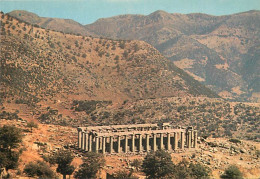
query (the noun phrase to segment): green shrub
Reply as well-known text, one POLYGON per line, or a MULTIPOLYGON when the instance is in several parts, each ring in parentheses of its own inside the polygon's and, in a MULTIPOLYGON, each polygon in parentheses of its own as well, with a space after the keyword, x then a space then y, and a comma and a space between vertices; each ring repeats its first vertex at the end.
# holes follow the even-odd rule
POLYGON ((170 176, 173 173, 174 169, 174 165, 171 159, 171 155, 165 151, 163 150, 158 150, 155 152, 148 153, 144 159, 142 166, 143 170, 147 177, 151 179, 158 178, 162 178, 170 176))
POLYGON ((223 175, 221 175, 221 178, 224 179, 243 179, 242 173, 241 172, 238 168, 237 166, 233 165, 230 166, 225 170, 223 175))
POLYGON ((24 173, 28 174, 26 175, 30 177, 34 177, 36 176, 42 178, 52 178, 54 177, 54 173, 47 164, 47 163, 41 161, 37 161, 35 162, 31 162, 25 166, 24 173))

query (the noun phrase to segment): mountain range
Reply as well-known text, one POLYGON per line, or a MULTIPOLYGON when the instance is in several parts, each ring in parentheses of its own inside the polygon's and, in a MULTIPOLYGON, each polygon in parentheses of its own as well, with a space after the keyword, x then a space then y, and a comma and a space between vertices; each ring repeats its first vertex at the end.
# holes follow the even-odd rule
POLYGON ((66 34, 36 27, 18 20, 6 14, 1 14, 1 78, 2 96, 17 103, 37 103, 41 101, 50 101, 48 102, 61 101, 70 104, 75 100, 93 100, 119 102, 126 100, 134 100, 177 96, 182 97, 187 96, 195 96, 218 97, 215 93, 201 84, 175 65, 169 60, 160 54, 159 51, 146 42, 133 40, 114 40, 66 34))
POLYGON ((260 64, 259 59, 260 49, 260 11, 251 11, 235 14, 223 16, 215 16, 197 13, 191 14, 183 14, 169 13, 162 11, 157 11, 146 16, 142 15, 122 15, 109 18, 100 19, 92 24, 86 25, 82 25, 72 20, 68 20, 53 18, 48 18, 40 17, 35 14, 24 11, 13 11, 8 14, 12 16, 24 21, 43 28, 69 33, 114 39, 133 40, 142 40, 152 45, 167 58, 174 62, 176 66, 184 70, 195 79, 208 87, 224 98, 237 101, 259 101, 260 95, 260 64))
POLYGON ((172 60, 164 57, 160 52, 147 42, 135 40, 116 40, 71 34, 56 31, 39 27, 18 19, 7 14, 1 13, 0 18, 1 27, 0 80, 0 119, 36 120, 42 123, 75 126, 123 124, 136 123, 151 123, 172 122, 177 125, 188 126, 193 126, 201 131, 200 135, 227 136, 235 136, 257 141, 259 130, 258 124, 259 104, 232 102, 221 99, 218 95, 195 79, 182 69, 177 67, 172 60))

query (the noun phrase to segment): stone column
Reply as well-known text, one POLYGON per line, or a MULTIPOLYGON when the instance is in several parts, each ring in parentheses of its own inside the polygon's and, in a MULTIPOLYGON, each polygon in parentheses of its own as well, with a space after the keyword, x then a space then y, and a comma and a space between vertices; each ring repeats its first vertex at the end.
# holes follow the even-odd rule
POLYGON ((153 150, 156 151, 157 150, 156 141, 156 134, 153 134, 153 150))
POLYGON ((81 149, 82 145, 81 141, 82 143, 82 141, 81 137, 82 139, 82 131, 79 131, 78 129, 78 148, 81 149))
POLYGON ((132 152, 135 152, 135 134, 133 134, 132 137, 132 152))
POLYGON ((83 139, 84 135, 84 131, 82 131, 81 136, 81 150, 84 150, 84 137, 83 139))
POLYGON ((142 135, 140 133, 139 138, 139 152, 142 152, 143 148, 142 143, 142 135))
POLYGON ((194 131, 194 148, 197 148, 197 131, 194 131))
POLYGON ((194 132, 193 129, 190 134, 190 138, 191 142, 190 148, 192 148, 194 145, 194 134, 193 136, 194 132))
POLYGON ((110 136, 110 148, 109 152, 112 153, 113 151, 113 136, 110 136))
POLYGON ((98 153, 99 151, 99 137, 95 137, 95 152, 98 153))
POLYGON ((121 145, 120 147, 121 144, 121 140, 120 142, 121 138, 122 137, 118 136, 118 148, 117 152, 120 153, 121 151, 121 145))
POLYGON ((186 145, 188 148, 188 131, 186 131, 185 134, 186 139, 185 140, 186 145))
POLYGON ((100 137, 99 144, 99 148, 97 149, 102 150, 103 142, 103 141, 100 137))
POLYGON ((128 151, 128 137, 129 136, 125 135, 125 153, 129 152, 128 151))
POLYGON ((163 140, 163 133, 161 133, 160 136, 160 149, 164 149, 163 140))
POLYGON ((178 133, 176 132, 174 132, 174 150, 177 150, 178 148, 178 133))
POLYGON ((188 131, 188 138, 187 136, 188 140, 187 145, 188 143, 187 147, 190 148, 191 148, 191 131, 188 131))
POLYGON ((86 147, 85 142, 85 138, 86 140, 85 136, 85 132, 82 132, 82 150, 85 150, 86 147))
POLYGON ((150 148, 149 145, 149 134, 146 134, 146 150, 148 153, 150 148))
POLYGON ((93 137, 92 134, 89 134, 89 152, 93 151, 92 150, 93 137))
POLYGON ((185 136, 185 133, 183 132, 181 132, 181 149, 184 149, 184 146, 185 142, 184 144, 185 140, 184 142, 185 138, 184 140, 185 136))
POLYGON ((85 133, 85 144, 86 148, 85 146, 85 151, 88 151, 88 147, 89 149, 88 144, 89 146, 88 142, 89 138, 88 140, 89 136, 89 134, 87 133, 85 133))
POLYGON ((107 137, 103 136, 102 147, 102 153, 105 154, 106 150, 106 138, 107 137))
POLYGON ((167 149, 169 152, 172 148, 171 147, 170 134, 171 133, 167 133, 167 149))

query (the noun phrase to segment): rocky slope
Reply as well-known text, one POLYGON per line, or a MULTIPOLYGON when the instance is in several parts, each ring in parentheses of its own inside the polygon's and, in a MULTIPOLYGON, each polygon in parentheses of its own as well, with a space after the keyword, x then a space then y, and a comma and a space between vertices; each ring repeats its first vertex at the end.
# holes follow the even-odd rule
MULTIPOLYGON (((242 101, 259 101, 259 82, 260 80, 258 71, 260 70, 259 57, 259 52, 260 42, 259 38, 260 20, 260 11, 252 11, 225 16, 213 16, 205 14, 172 14, 162 11, 157 11, 147 16, 139 15, 124 15, 101 19, 92 24, 84 26, 84 28, 79 31, 74 30, 74 33, 88 34, 93 35, 117 39, 137 39, 145 41, 156 47, 163 55, 172 60, 179 68, 183 69, 196 79, 203 83, 223 97, 228 99, 242 101)), ((38 21, 39 17, 28 17, 27 13, 20 11, 10 12, 10 14, 25 21, 41 25, 38 21)), ((47 28, 56 29, 55 27, 50 26, 47 28)))
POLYGON ((9 15, 16 17, 23 21, 27 22, 34 25, 34 26, 52 30, 56 31, 60 31, 66 33, 71 33, 85 35, 91 35, 91 33, 86 30, 83 25, 73 20, 69 19, 52 18, 46 17, 40 17, 36 14, 26 11, 17 10, 9 13, 9 15))
MULTIPOLYGON (((24 177, 22 171, 25 165, 31 161, 40 160, 42 155, 48 154, 62 147, 68 147, 75 152, 75 159, 72 164, 78 169, 83 154, 73 149, 77 138, 76 126, 133 123, 156 122, 173 122, 177 125, 192 126, 199 130, 200 142, 198 150, 172 154, 175 162, 184 158, 208 165, 213 171, 213 176, 218 177, 228 165, 236 163, 247 177, 259 177, 259 144, 252 141, 242 141, 242 143, 233 143, 225 139, 220 139, 215 137, 233 137, 259 141, 259 104, 229 103, 217 97, 213 92, 196 81, 164 57, 150 45, 141 41, 117 41, 108 39, 71 35, 44 29, 33 26, 1 13, 0 18, 1 22, 0 85, 0 125, 10 125, 22 128, 25 134, 21 147, 23 151, 19 165, 19 169, 10 171, 13 177, 24 177), (30 131, 26 126, 28 121, 39 121, 39 127, 30 131), (204 140, 201 136, 205 137, 210 136, 214 138, 204 140)), ((104 171, 109 172, 121 169, 130 169, 129 163, 135 158, 142 158, 142 156, 107 156, 104 171)), ((142 172, 134 172, 137 176, 144 177, 142 172)))
POLYGON ((44 123, 48 123, 73 126, 95 124, 115 124, 172 121, 177 125, 196 126, 202 135, 225 136, 234 136, 246 139, 257 140, 259 132, 259 105, 232 104, 216 98, 214 93, 196 81, 164 57, 150 45, 141 41, 120 41, 65 34, 34 27, 2 13, 1 18, 1 92, 1 103, 3 107, 0 114, 2 118, 12 118, 16 115, 23 119, 37 119, 44 123))
POLYGON ((200 81, 224 97, 231 99, 244 100, 255 100, 259 99, 260 86, 259 82, 260 80, 258 71, 260 70, 259 57, 259 53, 260 41, 259 37, 260 33, 260 11, 253 11, 225 16, 221 16, 217 17, 204 14, 172 14, 162 11, 157 11, 147 16, 127 15, 98 20, 97 22, 86 26, 87 29, 96 33, 101 36, 124 39, 137 39, 146 41, 154 46, 164 55, 168 58, 174 61, 177 66, 183 69, 200 81))
POLYGON ((27 104, 33 106, 39 102, 63 103, 72 104, 72 100, 85 100, 106 101, 106 104, 121 102, 125 100, 133 100, 174 96, 199 96, 216 97, 217 95, 207 88, 195 80, 182 70, 176 67, 172 62, 168 60, 149 44, 141 41, 119 41, 66 34, 36 27, 17 20, 7 15, 1 14, 1 94, 3 101, 11 101, 17 104, 27 104))
MULTIPOLYGON (((212 170, 212 178, 219 178, 220 176, 229 165, 237 165, 242 172, 245 178, 259 178, 260 168, 259 155, 260 149, 259 143, 241 140, 231 140, 220 138, 209 138, 205 139, 200 137, 199 140, 198 149, 182 152, 172 153, 172 161, 176 164, 182 160, 188 160, 189 162, 200 163, 208 167, 212 170)), ((24 138, 20 150, 23 151, 20 157, 18 169, 13 170, 9 170, 9 174, 14 178, 23 178, 27 176, 22 172, 26 164, 33 161, 42 160, 42 156, 46 156, 54 152, 63 147, 68 148, 73 151, 75 157, 72 164, 77 170, 82 162, 82 158, 86 154, 74 149, 74 146, 77 142, 77 132, 75 128, 43 124, 39 124, 38 128, 33 128, 32 132, 28 129, 26 121, 21 121, 0 119, 0 128, 3 125, 9 125, 21 128, 24 132, 24 138)), ((100 178, 105 178, 106 172, 110 174, 122 170, 130 171, 134 168, 131 164, 134 159, 144 160, 144 155, 129 155, 123 156, 109 155, 105 156, 106 163, 101 174, 100 178)), ((133 174, 139 178, 145 178, 144 173, 135 169, 133 174)), ((51 166, 52 170, 56 171, 56 166, 51 166)), ((57 176, 62 177, 58 172, 57 176)), ((73 175, 69 177, 73 178, 73 175)))

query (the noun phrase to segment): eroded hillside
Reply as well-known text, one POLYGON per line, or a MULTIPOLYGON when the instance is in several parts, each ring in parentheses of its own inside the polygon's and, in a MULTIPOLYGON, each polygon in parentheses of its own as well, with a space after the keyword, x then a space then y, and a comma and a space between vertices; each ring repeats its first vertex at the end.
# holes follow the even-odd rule
POLYGON ((199 83, 164 57, 155 49, 150 45, 141 41, 116 41, 107 39, 78 36, 51 31, 36 27, 17 20, 7 15, 1 14, 1 98, 4 103, 26 104, 34 108, 38 104, 45 105, 56 104, 68 109, 70 108, 74 100, 91 100, 102 101, 108 104, 122 102, 125 100, 133 100, 163 97, 182 96, 200 96, 217 97, 213 92, 199 83))
MULTIPOLYGON (((162 11, 157 11, 146 16, 142 15, 122 15, 109 18, 100 19, 93 23, 79 28, 79 24, 64 22, 62 21, 63 26, 69 27, 71 33, 78 33, 117 39, 137 39, 145 41, 151 44, 165 56, 173 61, 175 65, 184 70, 190 75, 213 90, 221 96, 230 100, 241 101, 253 101, 257 102, 259 99, 259 61, 259 20, 260 16, 259 11, 253 11, 223 16, 213 16, 205 14, 196 13, 192 14, 173 14, 162 11)), ((43 18, 31 13, 20 11, 13 11, 10 14, 27 22, 55 30, 68 31, 57 27, 52 23, 54 20, 50 18, 50 22, 47 27, 41 23, 49 18, 43 18)))
POLYGON ((89 31, 96 32, 97 35, 101 36, 125 39, 136 39, 143 40, 151 44, 169 59, 173 60, 178 67, 185 70, 196 79, 203 83, 223 97, 228 99, 241 101, 246 100, 257 101, 259 97, 259 60, 259 51, 260 43, 259 39, 260 15, 259 11, 252 11, 225 16, 213 16, 205 14, 172 14, 162 11, 157 11, 147 16, 129 15, 108 18, 99 20, 92 24, 85 26, 89 31))
POLYGON ((6 116, 18 113, 19 117, 30 120, 37 119, 44 123, 50 123, 75 126, 83 124, 108 124, 153 122, 168 121, 176 122, 177 125, 196 125, 202 134, 217 136, 236 136, 249 139, 257 139, 259 132, 257 125, 259 121, 259 106, 253 107, 242 104, 237 106, 219 99, 211 99, 206 97, 215 97, 216 95, 178 68, 147 43, 138 41, 118 41, 81 36, 70 35, 38 28, 17 20, 7 15, 2 14, 1 57, 1 88, 1 99, 5 111, 12 112, 2 115, 6 116), (205 96, 202 100, 194 97, 205 96))

